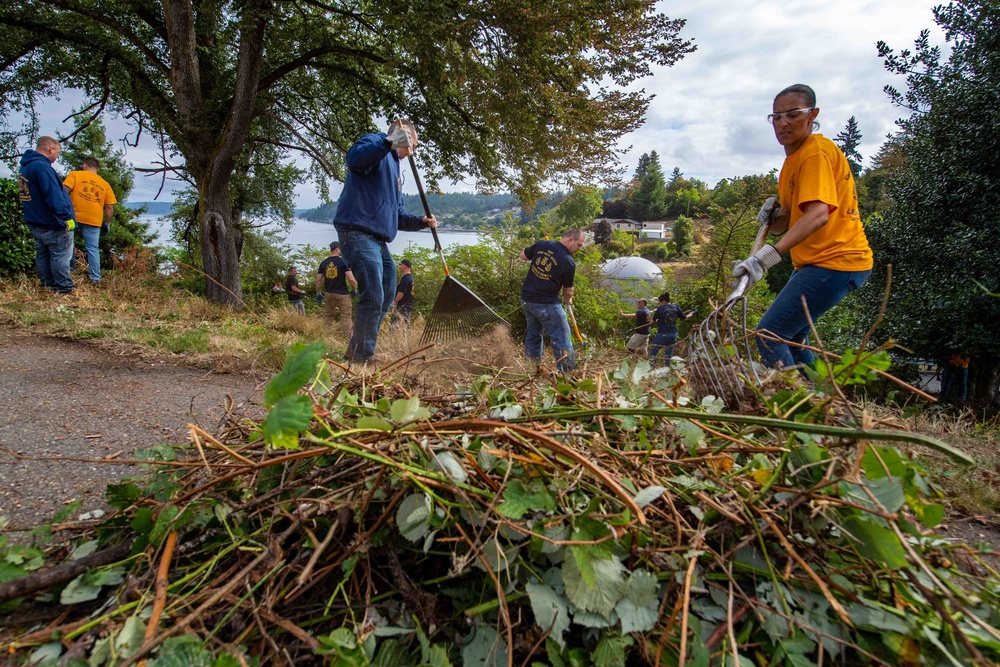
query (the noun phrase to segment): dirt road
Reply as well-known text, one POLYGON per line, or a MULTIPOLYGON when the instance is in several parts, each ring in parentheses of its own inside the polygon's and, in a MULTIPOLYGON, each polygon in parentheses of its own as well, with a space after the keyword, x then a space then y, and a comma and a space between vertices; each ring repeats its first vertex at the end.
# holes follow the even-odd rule
POLYGON ((224 417, 228 393, 235 403, 233 413, 253 412, 261 392, 259 383, 249 376, 225 375, 188 368, 168 357, 154 357, 96 341, 76 341, 38 335, 0 325, 0 515, 10 519, 10 529, 24 529, 50 518, 54 512, 76 498, 82 501, 81 513, 103 508, 105 485, 140 471, 136 466, 71 461, 41 461, 18 457, 69 457, 91 459, 130 459, 134 451, 161 443, 187 443, 187 424, 195 423, 214 435, 224 417))

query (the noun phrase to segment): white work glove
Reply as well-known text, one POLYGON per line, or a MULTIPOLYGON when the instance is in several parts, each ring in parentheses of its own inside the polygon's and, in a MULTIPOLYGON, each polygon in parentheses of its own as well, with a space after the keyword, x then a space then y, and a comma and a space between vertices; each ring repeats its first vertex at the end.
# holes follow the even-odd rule
POLYGON ((768 232, 774 236, 780 236, 787 231, 789 222, 789 211, 781 205, 776 197, 769 197, 759 210, 757 218, 760 225, 771 223, 768 232))
POLYGON ((387 135, 387 138, 390 142, 393 149, 397 149, 402 147, 407 148, 412 147, 412 137, 409 131, 402 124, 387 135))
POLYGON ((762 225, 770 223, 775 212, 780 206, 778 199, 772 196, 766 199, 759 211, 757 217, 758 222, 762 225))
POLYGON ((768 244, 745 260, 733 262, 732 274, 736 280, 746 274, 749 278, 748 287, 757 282, 762 278, 765 271, 781 262, 781 255, 772 245, 768 244))

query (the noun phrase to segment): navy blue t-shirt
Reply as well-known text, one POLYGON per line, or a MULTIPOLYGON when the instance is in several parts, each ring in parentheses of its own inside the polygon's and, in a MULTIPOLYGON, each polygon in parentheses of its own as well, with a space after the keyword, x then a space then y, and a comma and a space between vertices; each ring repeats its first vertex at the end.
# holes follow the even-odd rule
POLYGON ((651 313, 648 308, 641 308, 636 311, 635 316, 636 322, 635 333, 642 335, 649 335, 652 322, 650 317, 651 313))
POLYGON ((412 274, 406 274, 401 277, 396 292, 404 294, 396 306, 401 309, 405 308, 408 309, 412 308, 414 301, 413 289, 414 279, 412 274))
POLYGON ((542 240, 525 249, 524 254, 530 261, 529 271, 522 285, 521 295, 523 300, 530 303, 545 304, 557 304, 561 302, 561 292, 564 287, 573 287, 575 275, 575 263, 570 253, 561 242, 542 240))
POLYGON ((677 320, 685 320, 686 316, 682 309, 673 303, 659 306, 653 314, 653 320, 657 327, 658 333, 677 333, 676 324, 677 320))
POLYGON ((317 273, 324 276, 324 291, 328 293, 344 294, 348 294, 348 284, 346 280, 346 272, 350 270, 345 261, 341 256, 329 256, 322 261, 317 273))

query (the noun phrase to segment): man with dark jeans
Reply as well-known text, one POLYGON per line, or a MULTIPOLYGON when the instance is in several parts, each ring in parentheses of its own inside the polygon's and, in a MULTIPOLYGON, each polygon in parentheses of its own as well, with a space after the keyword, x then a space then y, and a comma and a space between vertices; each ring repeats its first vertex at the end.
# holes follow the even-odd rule
POLYGON ((408 213, 403 206, 400 160, 409 156, 417 143, 417 132, 410 121, 401 119, 393 122, 386 133, 363 134, 349 149, 346 160, 347 174, 334 219, 343 253, 359 285, 353 332, 345 354, 346 360, 367 363, 373 360, 380 325, 395 297, 395 263, 387 246, 396 236, 398 230, 417 231, 425 227, 437 227, 435 216, 422 217, 408 213))
POLYGON ((678 305, 670 303, 670 295, 667 291, 658 296, 658 306, 652 315, 652 321, 657 325, 657 332, 649 349, 649 355, 650 365, 655 367, 658 354, 662 349, 664 353, 664 366, 670 367, 673 354, 673 348, 676 343, 678 333, 676 324, 677 320, 686 320, 694 311, 684 312, 678 305))
POLYGON ((60 143, 50 136, 43 136, 38 139, 35 150, 27 149, 21 159, 19 179, 19 194, 23 210, 24 219, 33 236, 36 250, 36 272, 43 286, 60 293, 71 293, 75 287, 70 272, 70 262, 73 251, 73 231, 76 227, 75 214, 69 197, 64 191, 52 164, 58 159, 61 149, 60 143))
POLYGON ((397 318, 409 323, 411 316, 414 303, 413 287, 414 283, 414 279, 411 271, 412 265, 410 260, 405 258, 400 261, 398 269, 402 275, 396 288, 396 292, 394 300, 397 318))
POLYGON ((560 302, 560 294, 567 308, 571 305, 576 266, 572 256, 581 249, 584 243, 583 233, 578 229, 572 229, 565 232, 559 241, 542 240, 523 250, 520 255, 521 260, 530 262, 529 270, 522 285, 522 303, 527 325, 524 344, 525 356, 537 363, 541 361, 543 346, 543 333, 549 336, 558 371, 564 373, 575 368, 574 352, 565 310, 560 302))

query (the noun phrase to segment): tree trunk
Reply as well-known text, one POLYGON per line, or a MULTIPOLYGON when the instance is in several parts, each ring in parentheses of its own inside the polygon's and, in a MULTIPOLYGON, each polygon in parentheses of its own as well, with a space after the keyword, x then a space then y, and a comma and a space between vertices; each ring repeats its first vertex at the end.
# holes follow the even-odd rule
POLYGON ((1000 358, 994 357, 976 358, 970 366, 970 373, 968 391, 969 400, 978 404, 990 404, 997 395, 998 385, 1000 381, 1000 358))
POLYGON ((202 217, 201 244, 204 272, 207 280, 206 297, 211 302, 229 304, 239 309, 243 309, 242 288, 240 269, 240 254, 243 244, 241 230, 233 217, 230 205, 230 184, 227 176, 217 179, 209 178, 201 185, 199 193, 199 207, 202 217))

